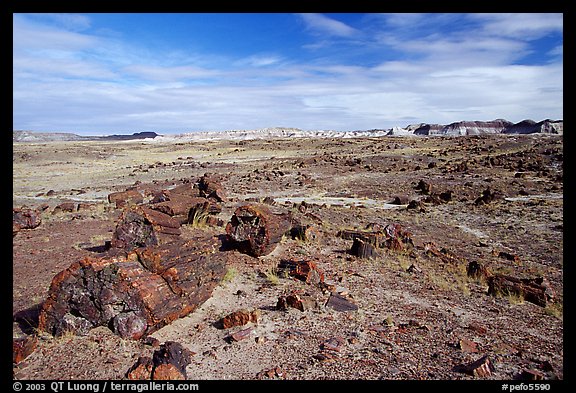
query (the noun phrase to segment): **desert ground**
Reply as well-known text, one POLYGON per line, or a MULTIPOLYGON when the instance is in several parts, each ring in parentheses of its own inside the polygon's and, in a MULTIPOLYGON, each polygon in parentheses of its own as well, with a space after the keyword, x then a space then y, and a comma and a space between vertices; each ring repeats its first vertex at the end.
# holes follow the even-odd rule
POLYGON ((193 353, 186 369, 187 379, 392 380, 563 379, 563 136, 535 134, 452 137, 410 137, 225 140, 161 143, 142 141, 13 143, 13 208, 41 208, 41 225, 20 231, 13 237, 13 339, 38 335, 37 347, 29 356, 12 367, 15 380, 123 379, 140 356, 151 356, 161 342, 176 341, 193 353), (218 174, 227 197, 218 216, 225 225, 182 226, 182 237, 197 230, 220 236, 237 206, 266 201, 274 210, 290 212, 296 219, 317 229, 318 237, 306 239, 285 235, 271 253, 257 258, 231 249, 225 277, 214 289, 210 298, 188 315, 152 333, 147 340, 124 340, 103 325, 82 336, 67 334, 56 337, 37 331, 37 315, 54 275, 86 256, 98 256, 111 237, 122 209, 108 202, 107 195, 133 187, 167 189, 186 182, 195 183, 204 173, 218 174), (396 223, 410 233, 414 246, 407 250, 379 249, 373 258, 361 258, 350 252, 353 241, 336 235, 343 231, 382 227, 396 223), (489 295, 487 280, 467 274, 472 261, 497 274, 524 279, 543 278, 549 296, 545 304, 537 304, 516 293, 489 295), (312 260, 330 284, 330 290, 282 273, 279 267, 282 260, 312 260), (239 309, 259 310, 259 321, 226 330, 217 324, 221 318, 239 309), (276 308, 279 297, 296 292, 310 300, 304 310, 276 308), (346 310, 331 307, 326 303, 334 291, 358 308, 346 310), (250 327, 249 337, 238 341, 229 340, 231 333, 250 327), (55 208, 65 201, 82 207, 69 212, 55 208), (475 373, 471 365, 483 360, 488 373, 475 373), (422 181, 431 187, 427 193, 417 186, 422 181), (494 197, 481 200, 483 193, 494 197))

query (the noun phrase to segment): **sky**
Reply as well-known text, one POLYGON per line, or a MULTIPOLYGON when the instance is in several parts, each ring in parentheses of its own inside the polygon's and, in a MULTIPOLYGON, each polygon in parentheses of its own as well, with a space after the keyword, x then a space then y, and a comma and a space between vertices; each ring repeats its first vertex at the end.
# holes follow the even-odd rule
POLYGON ((250 130, 271 127, 292 127, 307 130, 351 130, 384 129, 423 122, 445 124, 465 120, 492 120, 500 118, 515 122, 523 120, 563 119, 563 14, 508 14, 500 13, 479 14, 433 13, 382 14, 202 13, 156 13, 34 14, 14 13, 13 18, 13 129, 98 135, 152 131, 162 134, 226 130, 250 130))

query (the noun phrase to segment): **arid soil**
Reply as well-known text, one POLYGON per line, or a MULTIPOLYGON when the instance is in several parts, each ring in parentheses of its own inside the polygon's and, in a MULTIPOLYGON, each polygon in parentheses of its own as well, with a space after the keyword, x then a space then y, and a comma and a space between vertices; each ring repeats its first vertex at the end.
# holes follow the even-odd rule
MULTIPOLYGON (((37 350, 13 368, 15 379, 122 379, 140 356, 150 356, 156 349, 150 340, 123 340, 105 326, 93 329, 87 336, 64 335, 57 338, 37 331, 37 315, 54 275, 87 255, 98 256, 111 236, 122 210, 107 201, 107 194, 132 187, 167 189, 188 180, 193 183, 205 173, 219 174, 228 198, 218 216, 226 225, 238 205, 274 199, 273 209, 289 212, 302 223, 314 226, 319 236, 311 240, 285 236, 271 254, 256 258, 233 250, 224 280, 213 290, 212 297, 190 314, 151 334, 159 342, 176 341, 194 353, 186 370, 188 379, 410 379, 563 379, 563 138, 555 135, 491 136, 460 137, 392 137, 353 139, 287 139, 177 143, 116 142, 13 143, 13 207, 44 207, 41 226, 19 231, 13 239, 13 338, 38 334, 37 350), (352 241, 337 236, 338 231, 379 227, 395 223, 411 233, 414 246, 411 250, 380 249, 373 259, 358 258, 350 252, 352 241), (553 297, 540 306, 516 294, 490 296, 486 280, 467 275, 469 262, 477 262, 495 274, 527 279, 543 277, 553 297), (285 260, 314 261, 330 289, 286 275, 278 266, 285 260), (240 309, 259 310, 260 315, 256 323, 225 329, 218 322, 225 316, 240 309), (303 312, 295 308, 276 309, 279 297, 295 292, 309 300, 303 312), (358 307, 347 311, 330 306, 331 290, 358 307), (54 210, 61 202, 81 203, 80 209, 70 212, 54 210), (474 373, 472 364, 483 357, 489 373, 474 373), (248 327, 252 329, 247 337, 236 342, 229 336, 248 327), (432 186, 428 195, 418 185, 421 180, 432 186), (413 209, 407 206, 409 201, 421 202, 413 209), (495 196, 480 202, 482 194, 495 196)), ((225 233, 224 226, 203 226, 199 229, 216 235, 225 233)), ((197 229, 183 224, 181 237, 197 229)))

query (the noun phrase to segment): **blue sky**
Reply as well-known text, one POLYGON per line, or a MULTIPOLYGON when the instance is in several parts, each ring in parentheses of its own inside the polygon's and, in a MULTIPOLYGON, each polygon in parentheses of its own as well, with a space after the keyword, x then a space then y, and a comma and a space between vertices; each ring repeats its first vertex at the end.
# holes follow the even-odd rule
POLYGON ((13 130, 64 131, 88 135, 153 131, 163 134, 213 130, 254 129, 279 126, 305 129, 344 130, 388 128, 422 122, 446 124, 462 120, 489 120, 501 118, 516 122, 525 119, 563 119, 563 14, 428 14, 344 14, 238 13, 232 14, 170 13, 24 14, 13 14, 13 130))

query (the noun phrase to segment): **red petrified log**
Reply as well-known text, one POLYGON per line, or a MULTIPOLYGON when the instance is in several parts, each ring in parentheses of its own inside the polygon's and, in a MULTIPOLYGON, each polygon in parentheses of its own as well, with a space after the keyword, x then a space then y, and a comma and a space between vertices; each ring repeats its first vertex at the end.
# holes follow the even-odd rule
POLYGON ((39 330, 55 335, 60 335, 68 330, 82 335, 95 326, 107 326, 123 338, 138 339, 190 313, 211 296, 212 290, 225 274, 225 255, 213 252, 219 243, 215 237, 188 240, 179 240, 163 245, 137 250, 125 256, 95 258, 87 257, 59 273, 53 278, 47 299, 43 304, 39 317, 39 330))
POLYGON ((268 254, 273 251, 284 234, 291 230, 291 219, 289 214, 272 214, 266 205, 259 205, 246 205, 238 207, 226 227, 226 232, 231 240, 234 241, 239 251, 256 257, 268 254))

